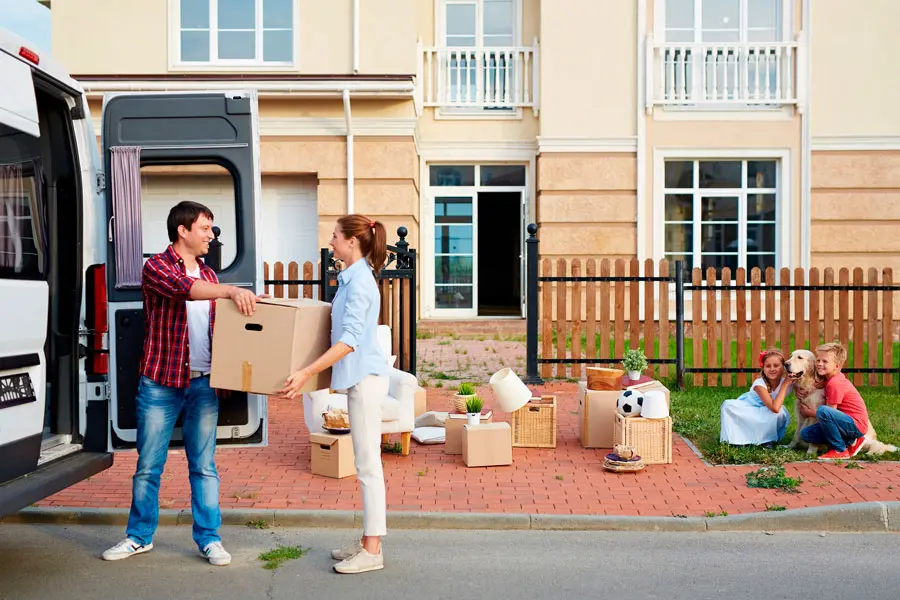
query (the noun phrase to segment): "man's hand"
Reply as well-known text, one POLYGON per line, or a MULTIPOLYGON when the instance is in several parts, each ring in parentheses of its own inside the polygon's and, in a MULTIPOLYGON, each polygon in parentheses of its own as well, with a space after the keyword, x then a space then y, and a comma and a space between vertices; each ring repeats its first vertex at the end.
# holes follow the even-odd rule
POLYGON ((236 287, 233 287, 229 297, 237 306, 241 314, 245 316, 251 316, 255 312, 256 306, 257 296, 251 291, 236 287))
POLYGON ((311 377, 311 374, 305 369, 300 369, 287 378, 285 387, 277 392, 282 396, 291 399, 299 395, 302 388, 311 377))

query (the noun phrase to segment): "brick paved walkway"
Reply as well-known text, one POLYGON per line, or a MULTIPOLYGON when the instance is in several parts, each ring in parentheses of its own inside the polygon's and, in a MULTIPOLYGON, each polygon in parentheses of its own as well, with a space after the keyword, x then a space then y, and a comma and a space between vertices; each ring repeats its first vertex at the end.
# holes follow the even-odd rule
MULTIPOLYGON (((413 446, 410 456, 384 454, 389 510, 451 511, 456 512, 696 516, 725 510, 730 514, 764 511, 770 504, 792 508, 880 500, 900 500, 900 463, 859 464, 863 469, 848 469, 843 465, 807 463, 787 465, 787 474, 804 478, 798 494, 747 488, 744 475, 756 467, 707 467, 677 435, 671 465, 652 465, 637 474, 612 474, 601 469, 604 450, 584 450, 576 440, 576 385, 557 382, 534 391, 558 394, 560 417, 557 449, 514 449, 514 464, 509 467, 466 469, 459 456, 444 456, 442 446, 413 446)), ((222 480, 221 495, 223 508, 361 509, 357 479, 334 480, 310 474, 310 450, 300 402, 270 402, 270 446, 264 449, 219 451, 217 461, 222 480)), ((113 468, 39 503, 43 506, 78 507, 129 507, 135 454, 118 455, 113 468)), ((186 461, 182 451, 172 451, 163 479, 160 495, 162 509, 189 509, 186 461)), ((429 390, 429 410, 446 410, 451 392, 445 388, 429 390)), ((491 396, 489 389, 481 389, 489 405, 491 396)), ((497 414, 495 420, 504 420, 507 415, 497 414)))

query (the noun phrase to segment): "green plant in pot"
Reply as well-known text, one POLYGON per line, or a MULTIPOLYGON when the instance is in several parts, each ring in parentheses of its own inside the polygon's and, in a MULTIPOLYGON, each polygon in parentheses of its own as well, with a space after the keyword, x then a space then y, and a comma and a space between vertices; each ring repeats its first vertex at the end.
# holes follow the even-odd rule
POLYGON ((624 368, 627 372, 629 378, 633 381, 640 379, 642 373, 648 366, 648 362, 644 353, 639 349, 630 349, 625 351, 622 363, 624 368))
POLYGON ((475 384, 468 382, 461 382, 454 397, 454 409, 458 412, 465 412, 466 404, 469 399, 475 397, 476 393, 475 384))
POLYGON ((480 422, 481 413, 483 406, 483 401, 477 396, 473 396, 466 400, 467 425, 478 425, 480 422))

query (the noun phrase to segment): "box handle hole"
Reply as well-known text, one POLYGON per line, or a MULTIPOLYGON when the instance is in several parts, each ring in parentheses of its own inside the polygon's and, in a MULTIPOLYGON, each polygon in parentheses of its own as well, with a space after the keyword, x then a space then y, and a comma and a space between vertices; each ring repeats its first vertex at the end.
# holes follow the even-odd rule
POLYGON ((250 323, 245 325, 245 329, 249 331, 262 331, 264 327, 260 324, 250 323))

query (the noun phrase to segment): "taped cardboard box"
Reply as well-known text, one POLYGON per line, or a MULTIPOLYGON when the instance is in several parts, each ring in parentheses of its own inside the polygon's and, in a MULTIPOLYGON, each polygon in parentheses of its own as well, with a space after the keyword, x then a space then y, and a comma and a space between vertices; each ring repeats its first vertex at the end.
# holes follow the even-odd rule
MULTIPOLYGON (((467 414, 450 413, 445 421, 445 437, 444 454, 459 455, 463 453, 462 442, 462 434, 463 428, 467 421, 467 414)), ((487 410, 482 412, 480 419, 481 424, 492 423, 492 410, 487 410)))
POLYGON ((510 425, 504 421, 497 423, 489 423, 472 426, 464 425, 462 432, 462 449, 463 461, 467 467, 502 466, 512 464, 512 437, 510 425))
MULTIPOLYGON (((268 395, 282 388, 291 373, 310 364, 329 349, 331 332, 330 304, 310 299, 264 299, 258 301, 255 313, 250 318, 240 314, 235 304, 228 299, 217 302, 216 319, 213 338, 210 384, 213 388, 233 390, 268 395)), ((310 379, 301 391, 308 392, 330 388, 332 370, 328 369, 310 379)))
POLYGON ((579 385, 578 408, 578 438, 584 448, 612 448, 617 399, 621 392, 620 390, 588 390, 586 382, 582 381, 579 385))
POLYGON ((325 433, 315 433, 310 435, 311 453, 311 470, 313 474, 338 479, 351 476, 356 474, 351 434, 337 435, 325 433))

